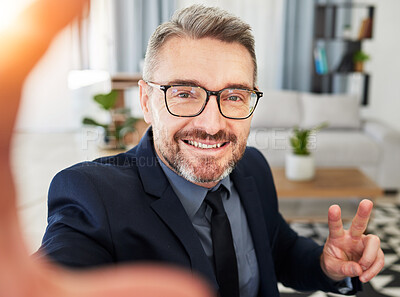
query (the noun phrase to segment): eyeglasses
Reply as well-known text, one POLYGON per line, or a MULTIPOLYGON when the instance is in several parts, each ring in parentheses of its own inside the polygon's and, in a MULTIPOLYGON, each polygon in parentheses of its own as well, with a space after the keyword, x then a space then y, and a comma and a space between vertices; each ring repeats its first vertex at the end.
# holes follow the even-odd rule
POLYGON ((226 88, 219 91, 210 91, 200 86, 180 85, 161 85, 150 82, 146 82, 149 86, 157 88, 163 91, 167 110, 171 115, 179 117, 194 117, 200 115, 205 108, 209 100, 210 96, 216 96, 219 110, 222 116, 231 119, 246 119, 252 115, 258 102, 259 98, 263 96, 263 93, 258 91, 238 88, 226 88))

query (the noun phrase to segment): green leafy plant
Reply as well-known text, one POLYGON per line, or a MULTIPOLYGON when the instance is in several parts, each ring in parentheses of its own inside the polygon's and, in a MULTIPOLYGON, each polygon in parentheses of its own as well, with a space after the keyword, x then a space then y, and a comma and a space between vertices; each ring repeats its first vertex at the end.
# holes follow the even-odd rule
POLYGON ((104 139, 105 144, 109 144, 111 148, 121 149, 125 149, 125 143, 123 138, 127 133, 135 131, 134 125, 138 119, 130 116, 130 110, 126 108, 114 108, 117 102, 118 96, 118 92, 114 90, 107 94, 98 94, 93 97, 94 101, 98 103, 102 109, 110 112, 111 119, 111 123, 108 124, 100 123, 95 120, 91 118, 86 117, 82 120, 83 124, 88 125, 101 127, 105 130, 104 139))
POLYGON ((325 122, 313 128, 309 129, 302 129, 298 127, 294 127, 293 131, 293 135, 290 139, 290 143, 292 147, 294 155, 303 155, 305 156, 310 155, 310 151, 308 150, 309 138, 310 135, 328 126, 328 122, 325 122))
POLYGON ((356 52, 355 52, 353 56, 353 62, 364 62, 369 60, 370 58, 371 57, 364 52, 360 50, 356 52))
POLYGON ((116 90, 112 90, 110 93, 106 94, 99 94, 94 96, 94 99, 103 109, 108 110, 109 110, 114 107, 117 101, 118 96, 118 92, 116 90))

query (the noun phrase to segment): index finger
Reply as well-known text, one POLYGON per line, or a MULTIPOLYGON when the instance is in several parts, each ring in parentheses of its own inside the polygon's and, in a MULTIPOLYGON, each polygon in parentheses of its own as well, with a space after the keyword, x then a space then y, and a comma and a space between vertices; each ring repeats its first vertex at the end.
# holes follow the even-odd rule
POLYGON ((368 223, 372 210, 373 204, 370 200, 365 199, 360 202, 356 215, 353 219, 350 229, 350 234, 352 237, 357 239, 360 238, 365 231, 367 227, 368 223))

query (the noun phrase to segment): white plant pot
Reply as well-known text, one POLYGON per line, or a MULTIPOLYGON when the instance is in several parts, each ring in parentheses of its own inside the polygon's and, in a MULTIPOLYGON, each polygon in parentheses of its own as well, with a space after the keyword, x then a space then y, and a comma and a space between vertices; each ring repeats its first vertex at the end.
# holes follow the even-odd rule
POLYGON ((315 166, 314 159, 312 155, 304 155, 286 154, 285 170, 286 178, 290 180, 297 181, 304 181, 313 179, 315 175, 315 166))

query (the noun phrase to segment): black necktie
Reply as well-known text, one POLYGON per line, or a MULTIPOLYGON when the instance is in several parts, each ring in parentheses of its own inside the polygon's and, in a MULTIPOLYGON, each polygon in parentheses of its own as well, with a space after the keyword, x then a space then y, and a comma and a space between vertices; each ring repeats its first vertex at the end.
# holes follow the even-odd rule
POLYGON ((220 289, 220 297, 239 297, 239 289, 238 272, 236 256, 234 248, 231 227, 226 213, 224 209, 221 197, 223 187, 220 187, 217 191, 208 193, 204 201, 212 208, 211 225, 211 230, 216 276, 220 289))

